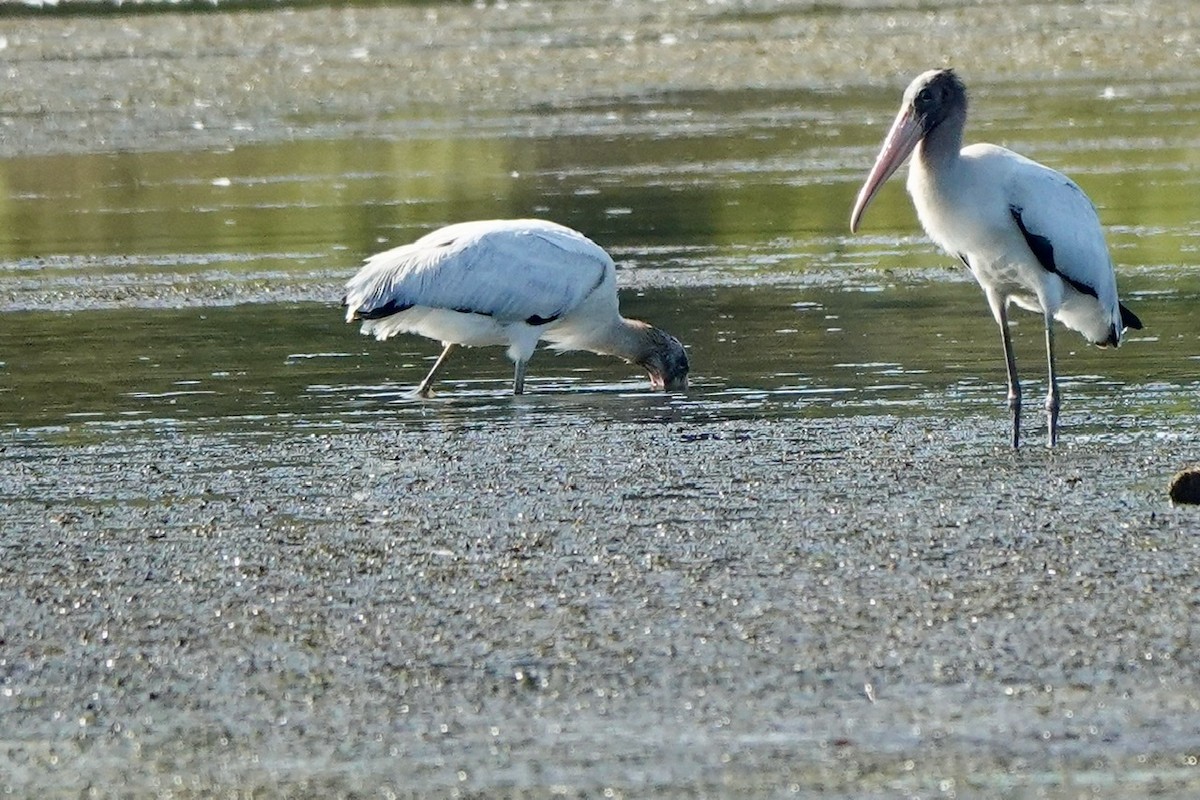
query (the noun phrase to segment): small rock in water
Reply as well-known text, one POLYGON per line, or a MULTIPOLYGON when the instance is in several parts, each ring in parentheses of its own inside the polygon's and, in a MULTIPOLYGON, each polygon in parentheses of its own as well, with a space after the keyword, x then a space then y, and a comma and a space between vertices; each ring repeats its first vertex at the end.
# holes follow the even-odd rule
POLYGON ((1176 474, 1170 481, 1168 489, 1170 500, 1175 504, 1200 504, 1200 466, 1185 469, 1176 474))

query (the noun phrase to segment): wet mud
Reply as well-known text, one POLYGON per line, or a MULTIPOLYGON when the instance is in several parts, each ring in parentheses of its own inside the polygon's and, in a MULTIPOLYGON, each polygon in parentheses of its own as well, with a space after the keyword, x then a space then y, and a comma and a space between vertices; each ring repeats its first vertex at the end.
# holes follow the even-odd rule
POLYGON ((406 130, 471 127, 470 114, 530 108, 584 107, 600 99, 675 93, 806 88, 817 91, 894 90, 905 85, 916 64, 959 64, 979 79, 1042 83, 1140 76, 1151 94, 1190 79, 1179 67, 1195 54, 1196 7, 1186 0, 1080 4, 1017 3, 998 14, 983 14, 974 2, 943 3, 935 11, 920 3, 863 2, 781 4, 762 0, 733 4, 673 0, 651 4, 603 2, 373 5, 200 13, 57 15, 9 13, 4 34, 0 154, 196 149, 296 137, 403 134, 406 130))
POLYGON ((121 786, 134 793, 412 793, 551 796, 728 794, 770 796, 1188 796, 1200 786, 1193 762, 1198 738, 1194 508, 1171 508, 1164 491, 1178 444, 1148 436, 1100 438, 1011 453, 1000 418, 965 430, 932 418, 863 417, 858 419, 697 424, 604 422, 554 426, 365 426, 357 430, 280 437, 195 434, 64 444, 10 441, 3 452, 4 728, 5 787, 63 794, 121 786))

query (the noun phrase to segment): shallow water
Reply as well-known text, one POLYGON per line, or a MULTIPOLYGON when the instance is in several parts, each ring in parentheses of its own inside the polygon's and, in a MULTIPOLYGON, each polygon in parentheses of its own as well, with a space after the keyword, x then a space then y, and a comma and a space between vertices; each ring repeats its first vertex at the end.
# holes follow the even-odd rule
MULTIPOLYGON (((995 325, 970 277, 923 240, 899 178, 877 198, 857 238, 847 232, 847 211, 890 119, 898 92, 765 91, 675 92, 456 118, 449 109, 421 110, 396 122, 399 135, 316 139, 193 151, 41 156, 0 160, 0 354, 0 405, 5 429, 65 434, 196 426, 285 429, 354 426, 378 420, 543 423, 596 418, 707 420, 763 415, 803 417, 916 410, 944 414, 951 425, 973 417, 1003 425, 1003 364, 995 325), (630 367, 588 355, 536 355, 527 398, 507 396, 511 367, 498 349, 456 354, 437 398, 425 403, 408 396, 438 347, 414 336, 376 344, 340 321, 338 286, 366 255, 452 221, 505 216, 543 216, 581 229, 612 252, 622 269, 624 311, 673 331, 690 346, 695 388, 683 397, 654 396, 630 367)), ((1098 352, 1069 331, 1058 338, 1068 428, 1170 428, 1173 409, 1196 410, 1200 370, 1198 239, 1200 235, 1200 173, 1188 168, 1200 150, 1193 122, 1200 84, 1073 79, 1028 86, 998 82, 978 84, 968 139, 1005 143, 1076 177, 1098 204, 1118 266, 1122 296, 1147 324, 1117 352, 1098 352)), ((1033 414, 1044 368, 1038 319, 1018 311, 1018 356, 1033 414)))
MULTIPOLYGON (((994 326, 972 283, 887 282, 849 290, 828 287, 703 287, 648 289, 626 297, 627 313, 654 318, 689 342, 694 369, 692 389, 684 396, 649 393, 644 379, 626 364, 585 354, 538 353, 531 363, 528 395, 510 396, 511 365, 499 348, 456 352, 432 401, 415 398, 411 392, 439 348, 414 336, 379 344, 344 324, 334 304, 288 303, 184 308, 12 313, 6 330, 8 427, 46 433, 146 431, 193 427, 292 429, 366 426, 380 420, 456 424, 554 424, 601 419, 704 421, 741 418, 937 412, 954 425, 971 416, 1003 422, 1003 367, 994 326)), ((1104 351, 1061 337, 1062 386, 1068 403, 1064 420, 1096 430, 1169 424, 1171 409, 1193 402, 1200 387, 1194 374, 1200 359, 1185 355, 1194 292, 1184 296, 1165 292, 1144 295, 1158 304, 1154 320, 1165 336, 1133 337, 1120 351, 1104 351)), ((1017 340, 1033 410, 1043 365, 1038 318, 1030 316, 1018 327, 1017 340)))

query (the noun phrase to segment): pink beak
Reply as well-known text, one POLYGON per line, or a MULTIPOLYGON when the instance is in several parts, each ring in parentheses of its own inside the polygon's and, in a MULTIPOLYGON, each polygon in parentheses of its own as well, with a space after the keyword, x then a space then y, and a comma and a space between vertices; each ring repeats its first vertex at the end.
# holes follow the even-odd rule
POLYGON ((897 115, 869 174, 857 197, 851 216, 850 227, 852 232, 856 232, 861 218, 866 208, 880 188, 895 172, 910 154, 924 135, 924 127, 921 120, 914 115, 910 107, 906 107, 897 115))

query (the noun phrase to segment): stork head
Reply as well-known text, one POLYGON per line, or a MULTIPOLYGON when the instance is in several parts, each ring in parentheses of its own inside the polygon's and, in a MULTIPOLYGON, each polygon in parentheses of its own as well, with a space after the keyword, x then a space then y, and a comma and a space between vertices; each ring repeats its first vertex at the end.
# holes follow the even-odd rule
POLYGON ((682 391, 688 388, 689 361, 686 351, 680 340, 664 331, 647 325, 644 334, 644 346, 633 361, 647 372, 653 389, 661 391, 682 391))
POLYGON ((858 195, 852 212, 850 225, 852 232, 856 231, 862 215, 879 189, 907 158, 920 142, 949 120, 955 120, 958 135, 950 138, 956 154, 966 113, 967 95, 963 83, 951 68, 923 72, 909 85, 904 94, 900 109, 885 139, 879 154, 858 195))

